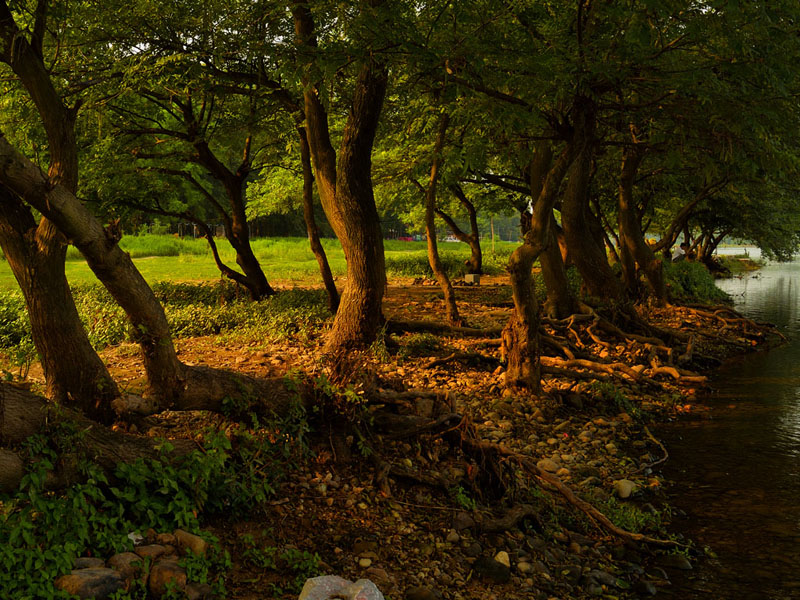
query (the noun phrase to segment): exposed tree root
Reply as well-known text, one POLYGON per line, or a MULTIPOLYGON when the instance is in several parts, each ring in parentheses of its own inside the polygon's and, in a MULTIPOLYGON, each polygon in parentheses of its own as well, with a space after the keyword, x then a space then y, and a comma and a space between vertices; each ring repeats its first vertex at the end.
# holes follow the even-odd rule
POLYGON ((452 326, 430 321, 407 321, 391 320, 386 322, 386 331, 393 334, 412 333, 429 333, 448 336, 463 337, 490 338, 498 337, 502 332, 502 328, 482 329, 476 328, 452 326))
POLYGON ((539 511, 536 507, 526 504, 520 504, 512 507, 506 511, 504 515, 496 519, 486 520, 482 523, 480 527, 483 532, 490 533, 500 533, 513 530, 519 526, 520 522, 527 518, 535 520, 539 529, 543 529, 542 524, 539 518, 539 511))
POLYGON ((478 353, 458 352, 454 352, 447 356, 431 360, 421 367, 425 369, 429 369, 455 361, 461 361, 475 363, 484 363, 494 367, 500 365, 502 361, 498 358, 485 355, 478 353))
POLYGON ((656 438, 652 434, 648 427, 644 426, 644 431, 650 440, 657 444, 661 450, 663 454, 662 458, 659 459, 654 462, 644 465, 637 470, 641 472, 646 469, 655 467, 667 461, 669 457, 669 453, 663 444, 656 438))

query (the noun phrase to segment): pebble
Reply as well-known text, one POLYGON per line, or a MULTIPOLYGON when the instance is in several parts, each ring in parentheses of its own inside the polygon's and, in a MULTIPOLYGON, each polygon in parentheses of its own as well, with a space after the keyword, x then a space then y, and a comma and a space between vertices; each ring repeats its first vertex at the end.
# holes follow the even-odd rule
POLYGON ((446 538, 446 542, 453 544, 458 543, 460 540, 460 536, 453 528, 448 534, 446 538))
POLYGON ((518 569, 520 573, 525 574, 529 573, 533 571, 533 567, 531 563, 525 562, 519 562, 517 565, 517 569, 518 569))
POLYGON ((458 512, 453 521, 453 527, 456 531, 460 531, 466 529, 474 527, 476 523, 472 517, 468 513, 464 512, 458 512))
POLYGON ((511 578, 511 572, 509 567, 491 558, 485 556, 481 556, 475 560, 472 566, 474 574, 480 579, 489 580, 498 583, 508 583, 511 578))
POLYGON ((619 498, 625 499, 630 497, 637 489, 637 487, 635 483, 629 480, 625 479, 614 481, 613 486, 614 490, 619 498))
POLYGON ((494 560, 510 568, 510 559, 509 554, 505 551, 500 551, 495 555, 494 560))
POLYGON ((663 567, 681 570, 692 570, 692 566, 689 560, 683 554, 668 554, 660 556, 657 560, 657 564, 663 567))
POLYGON ((545 458, 537 462, 537 466, 544 471, 552 473, 556 473, 561 467, 560 465, 551 459, 545 458))
POLYGON ((362 558, 358 560, 359 567, 363 568, 367 568, 371 566, 372 564, 372 559, 368 558, 362 558))

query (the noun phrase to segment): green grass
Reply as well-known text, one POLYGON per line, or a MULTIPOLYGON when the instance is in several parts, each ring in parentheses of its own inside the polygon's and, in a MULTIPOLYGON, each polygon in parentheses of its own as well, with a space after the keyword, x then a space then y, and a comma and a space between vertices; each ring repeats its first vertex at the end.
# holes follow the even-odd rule
MULTIPOLYGON (((165 281, 180 282, 217 280, 220 275, 205 240, 148 234, 149 235, 123 237, 119 245, 131 255, 138 269, 150 284, 165 281)), ((253 249, 268 279, 295 283, 315 283, 319 281, 319 268, 306 238, 260 238, 253 241, 253 249)), ((406 242, 387 240, 384 244, 388 274, 415 277, 429 275, 425 242, 406 242)), ((96 283, 96 279, 77 250, 70 246, 66 268, 67 278, 73 286, 96 283)), ((440 242, 440 249, 454 275, 463 275, 463 263, 469 256, 468 246, 458 242, 440 242)), ((496 255, 492 255, 489 242, 484 249, 484 263, 488 272, 502 272, 508 256, 517 244, 509 242, 498 242, 496 255)), ((323 244, 334 276, 340 277, 346 274, 346 265, 340 243, 334 239, 324 239, 323 244)), ((15 290, 17 286, 6 260, 0 260, 0 291, 15 290)), ((223 261, 236 268, 234 251, 225 239, 218 239, 217 243, 223 261)))

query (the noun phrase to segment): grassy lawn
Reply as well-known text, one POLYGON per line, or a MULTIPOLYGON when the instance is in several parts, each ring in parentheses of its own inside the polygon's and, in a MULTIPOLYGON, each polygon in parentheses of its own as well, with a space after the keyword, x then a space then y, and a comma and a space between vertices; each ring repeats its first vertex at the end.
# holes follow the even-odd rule
MULTIPOLYGON (((122 248, 130 253, 137 267, 148 282, 170 281, 175 282, 216 280, 220 276, 205 240, 188 238, 182 239, 170 236, 145 235, 124 237, 121 242, 122 248)), ((253 241, 254 251, 268 279, 299 284, 316 284, 319 280, 318 265, 306 238, 261 238, 253 241)), ((393 268, 403 270, 397 274, 413 275, 415 269, 426 263, 426 242, 408 242, 385 240, 384 245, 388 268, 391 274, 393 268)), ((71 284, 96 283, 96 279, 79 253, 70 247, 66 267, 67 276, 71 284)), ((323 243, 334 276, 345 275, 346 265, 341 247, 336 239, 325 239, 323 243)), ((506 261, 508 255, 517 244, 509 242, 496 243, 497 257, 492 261, 490 241, 484 246, 485 262, 496 269, 506 261)), ((458 242, 439 242, 440 251, 457 262, 465 260, 469 254, 468 246, 458 242)), ((16 282, 5 260, 0 260, 0 292, 17 289, 16 282)), ((236 267, 233 250, 225 239, 218 239, 217 243, 222 257, 230 266, 236 267)))

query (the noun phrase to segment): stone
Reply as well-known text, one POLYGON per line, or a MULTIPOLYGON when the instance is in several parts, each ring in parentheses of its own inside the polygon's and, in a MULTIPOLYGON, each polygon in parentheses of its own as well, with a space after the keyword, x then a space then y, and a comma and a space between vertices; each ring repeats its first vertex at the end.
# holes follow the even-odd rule
POLYGON ((172 546, 176 545, 176 539, 175 535, 168 533, 162 533, 157 535, 155 541, 159 544, 166 546, 171 544, 172 546))
POLYGON ((453 527, 456 531, 460 531, 474 527, 476 525, 475 521, 472 516, 467 513, 462 511, 462 512, 457 513, 453 521, 453 527))
POLYGON ((659 557, 656 562, 659 565, 663 567, 680 570, 692 570, 692 566, 689 560, 683 554, 667 554, 659 557))
POLYGON ((555 473, 562 467, 553 460, 548 458, 544 458, 537 462, 537 466, 541 469, 547 472, 551 473, 555 473))
POLYGON ((527 574, 533 571, 533 567, 531 563, 525 562, 524 561, 517 564, 517 568, 521 574, 527 574))
POLYGON ((101 568, 105 567, 105 562, 103 559, 94 557, 80 557, 75 560, 74 569, 101 568))
POLYGON ((510 559, 509 554, 505 551, 500 551, 495 555, 494 560, 510 568, 510 559))
POLYGON ((166 553, 166 549, 164 546, 157 544, 149 544, 151 545, 140 546, 135 548, 134 551, 137 555, 143 559, 149 558, 152 562, 166 553))
POLYGON ((633 589, 640 596, 652 596, 657 594, 657 589, 654 584, 648 581, 643 580, 639 580, 635 585, 633 589))
POLYGON ((205 555, 208 547, 208 543, 203 538, 180 529, 176 529, 174 533, 175 538, 179 546, 187 553, 190 551, 196 555, 205 555))
POLYGON ((405 600, 440 600, 441 596, 427 588, 418 586, 410 588, 406 591, 405 600))
POLYGON ((570 470, 567 468, 563 467, 559 469, 555 473, 557 477, 562 478, 568 477, 570 474, 570 470))
POLYGON ((108 566, 119 572, 122 577, 127 580, 134 578, 141 572, 144 560, 138 555, 132 552, 124 552, 112 556, 107 562, 108 566))
POLYGON ((392 583, 392 579, 385 569, 373 566, 366 570, 366 574, 367 578, 374 582, 377 586, 385 588, 390 586, 392 583))
POLYGON ((588 574, 588 578, 602 585, 610 587, 616 587, 616 577, 610 573, 600 570, 596 569, 592 569, 588 574))
POLYGON ((446 538, 446 542, 453 544, 458 543, 460 540, 460 536, 453 528, 448 534, 446 538))
POLYGON ((210 585, 199 583, 188 583, 184 591, 187 600, 213 600, 214 596, 213 590, 210 585))
POLYGON ((95 598, 99 600, 107 598, 115 592, 123 588, 125 582, 119 572, 109 568, 87 568, 74 570, 69 574, 57 578, 54 583, 56 588, 83 599, 95 598))
POLYGON ((362 558, 358 560, 359 567, 363 568, 367 568, 371 566, 372 564, 372 559, 368 558, 362 558))
POLYGON ((154 565, 151 569, 148 584, 149 589, 152 595, 156 598, 160 598, 170 589, 181 591, 186 587, 187 581, 187 575, 185 569, 179 565, 177 561, 173 560, 162 560, 154 565))
POLYGON ((327 600, 344 588, 351 584, 351 582, 343 578, 336 576, 320 576, 307 580, 299 596, 298 600, 327 600))
POLYGON ((483 550, 481 544, 476 541, 466 548, 464 552, 466 556, 470 557, 475 558, 479 556, 483 550))
POLYGON ((624 499, 629 498, 637 489, 637 485, 633 482, 629 480, 624 479, 614 481, 613 486, 614 490, 619 498, 624 499))
POLYGON ((338 591, 336 597, 345 600, 385 600, 383 595, 377 587, 372 581, 365 579, 360 579, 355 582, 348 585, 338 591))
POLYGON ((475 560, 472 566, 473 571, 476 576, 481 579, 490 581, 501 584, 510 582, 511 576, 511 572, 509 567, 491 558, 485 556, 481 556, 475 560))
POLYGON ((582 574, 582 570, 580 566, 576 565, 567 565, 559 568, 558 567, 558 571, 562 577, 569 581, 573 583, 577 583, 580 579, 582 574))
POLYGON ((466 273, 464 277, 465 282, 469 284, 480 285, 480 274, 472 273, 466 273))

